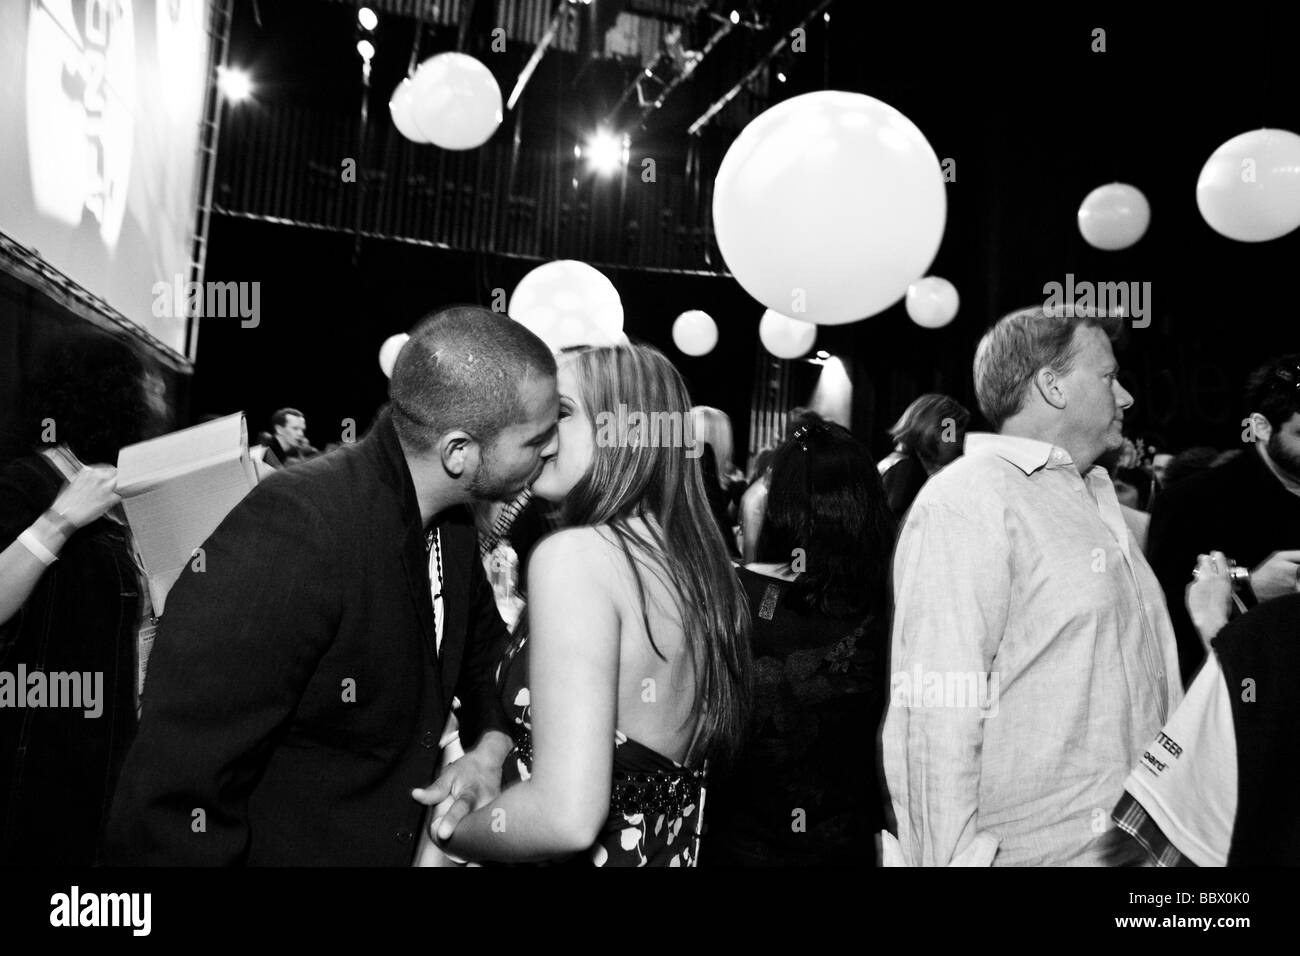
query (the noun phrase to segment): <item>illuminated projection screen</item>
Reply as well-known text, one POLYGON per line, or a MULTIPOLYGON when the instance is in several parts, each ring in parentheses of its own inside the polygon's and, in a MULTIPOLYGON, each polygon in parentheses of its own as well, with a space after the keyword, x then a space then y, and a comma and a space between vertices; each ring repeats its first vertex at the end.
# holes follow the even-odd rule
POLYGON ((0 14, 0 230, 39 252, 41 257, 181 355, 186 345, 186 319, 154 315, 155 283, 187 281, 198 194, 198 151, 208 58, 207 0, 2 0, 0 14))

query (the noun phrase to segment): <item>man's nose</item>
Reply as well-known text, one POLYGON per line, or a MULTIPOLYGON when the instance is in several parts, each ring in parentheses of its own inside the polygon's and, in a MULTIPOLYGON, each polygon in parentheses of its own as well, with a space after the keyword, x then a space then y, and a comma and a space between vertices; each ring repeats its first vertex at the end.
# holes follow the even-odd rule
POLYGON ((540 454, 541 459, 547 460, 555 456, 558 452, 558 431, 550 439, 543 448, 540 454))
POLYGON ((1116 380, 1115 384, 1116 392, 1116 401, 1120 408, 1125 410, 1131 407, 1134 403, 1134 397, 1116 380))

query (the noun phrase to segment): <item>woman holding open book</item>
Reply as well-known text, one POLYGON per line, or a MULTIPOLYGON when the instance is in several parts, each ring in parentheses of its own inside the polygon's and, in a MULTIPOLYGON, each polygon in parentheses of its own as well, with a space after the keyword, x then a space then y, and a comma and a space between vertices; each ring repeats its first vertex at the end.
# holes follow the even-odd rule
POLYGON ((151 616, 118 503, 115 462, 120 448, 152 436, 162 426, 161 379, 127 343, 98 333, 59 346, 30 390, 24 417, 35 452, 0 466, 0 717, 0 865, 93 865, 116 776, 136 728, 136 649, 141 630, 150 626, 151 616))

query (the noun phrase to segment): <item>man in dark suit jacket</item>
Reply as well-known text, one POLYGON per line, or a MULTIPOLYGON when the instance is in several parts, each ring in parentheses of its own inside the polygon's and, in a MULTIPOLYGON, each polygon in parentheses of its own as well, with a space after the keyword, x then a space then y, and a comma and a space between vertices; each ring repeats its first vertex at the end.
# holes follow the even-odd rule
POLYGON ((1247 386, 1248 426, 1242 436, 1250 442, 1237 458, 1181 482, 1158 495, 1153 506, 1148 549, 1150 563, 1164 589, 1179 648, 1180 666, 1184 683, 1189 685, 1207 652, 1190 618, 1183 598, 1199 556, 1218 550, 1250 572, 1249 582, 1240 587, 1246 603, 1264 602, 1300 591, 1300 357, 1300 353, 1277 357, 1253 373, 1247 386))
POLYGON ((506 634, 478 558, 474 524, 465 505, 476 498, 507 499, 521 493, 556 449, 555 363, 545 345, 513 320, 481 309, 459 306, 433 315, 417 326, 394 366, 388 406, 363 441, 275 475, 253 489, 204 544, 203 571, 188 568, 170 593, 147 675, 140 729, 121 775, 110 818, 108 859, 120 864, 407 865, 412 859, 425 808, 410 793, 432 780, 453 695, 459 696, 461 733, 468 754, 445 769, 438 781, 457 801, 451 813, 460 816, 495 798, 510 742, 493 675, 506 634))

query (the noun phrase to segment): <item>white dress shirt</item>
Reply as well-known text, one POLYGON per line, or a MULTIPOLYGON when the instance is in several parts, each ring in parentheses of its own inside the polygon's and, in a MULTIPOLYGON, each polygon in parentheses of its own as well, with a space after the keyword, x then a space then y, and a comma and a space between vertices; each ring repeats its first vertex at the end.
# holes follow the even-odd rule
POLYGON ((1101 861, 1097 838, 1112 826, 1110 816, 1128 775, 1182 696, 1175 640, 1161 588, 1125 523, 1110 478, 1100 466, 1081 476, 1066 451, 1042 441, 977 433, 967 436, 965 455, 927 481, 913 504, 899 538, 894 560, 895 614, 892 637, 891 699, 883 731, 884 768, 904 857, 910 865, 946 865, 983 831, 1000 841, 994 865, 1094 864, 1101 861))

